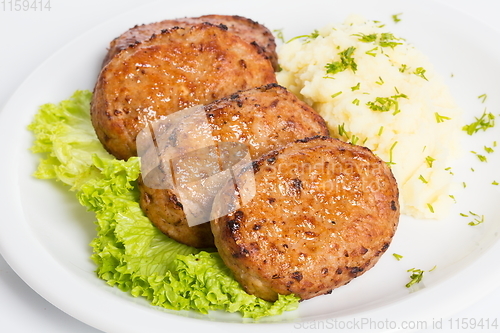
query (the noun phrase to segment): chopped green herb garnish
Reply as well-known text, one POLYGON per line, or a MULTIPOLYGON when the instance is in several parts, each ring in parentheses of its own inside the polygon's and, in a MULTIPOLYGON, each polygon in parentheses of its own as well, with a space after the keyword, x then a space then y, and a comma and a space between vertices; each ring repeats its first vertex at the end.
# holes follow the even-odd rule
MULTIPOLYGON (((385 24, 380 24, 376 27, 381 28, 385 27, 385 24)), ((377 23, 382 23, 380 21, 374 20, 373 22, 379 24, 377 23)))
POLYGON ((478 99, 481 99, 483 104, 485 102, 487 98, 487 94, 483 94, 479 96, 478 95, 478 99))
POLYGON ((477 156, 480 161, 483 162, 487 162, 487 160, 486 156, 476 153, 478 152, 472 151, 470 152, 477 156))
POLYGON ((389 165, 397 164, 393 161, 393 151, 398 142, 399 141, 395 141, 391 147, 389 151, 389 162, 385 162, 389 165))
POLYGON ((401 21, 402 20, 398 17, 403 14, 401 13, 396 14, 392 15, 392 20, 393 18, 394 23, 397 23, 401 21))
POLYGON ((453 196, 455 195, 449 195, 450 198, 454 200, 455 203, 457 203, 457 201, 455 197, 453 196))
POLYGON ((352 135, 351 138, 350 144, 351 142, 351 144, 356 145, 359 139, 356 135, 352 135))
POLYGON ((406 286, 408 288, 417 283, 421 282, 424 272, 423 270, 419 269, 412 268, 407 271, 412 273, 410 276, 410 282, 407 283, 406 286))
POLYGON ((420 180, 425 184, 429 183, 428 182, 421 174, 419 177, 419 181, 420 180))
POLYGON ((408 99, 408 96, 405 94, 397 94, 399 95, 395 95, 390 98, 393 98, 395 99, 400 98, 404 98, 408 99))
POLYGON ((378 49, 378 47, 376 47, 374 48, 369 50, 364 53, 366 54, 374 57, 378 54, 376 52, 378 49))
POLYGON ((375 42, 377 39, 377 34, 375 33, 367 35, 365 34, 359 33, 361 34, 354 34, 353 36, 361 37, 357 39, 359 40, 359 41, 367 43, 375 42))
POLYGON ((357 68, 357 64, 355 62, 353 57, 352 56, 354 52, 357 49, 354 47, 350 47, 345 50, 339 53, 341 57, 341 61, 343 65, 347 68, 351 68, 353 72, 356 72, 357 68))
POLYGON ((342 91, 340 91, 330 96, 332 97, 333 98, 334 98, 340 95, 341 93, 342 95, 342 91))
POLYGON ((344 127, 345 125, 345 123, 340 124, 342 125, 338 125, 338 130, 339 136, 344 136, 348 137, 347 132, 346 132, 344 127))
POLYGON ((357 105, 358 107, 359 105, 359 99, 354 99, 352 103, 353 104, 357 105))
POLYGON ((429 203, 427 203, 427 206, 432 214, 433 213, 435 212, 433 206, 429 203))
POLYGON ((366 104, 370 109, 374 111, 385 112, 392 110, 395 112, 392 114, 396 114, 400 112, 398 100, 400 98, 408 98, 407 95, 403 94, 398 94, 400 95, 396 95, 389 97, 377 97, 374 102, 369 101, 366 104))
POLYGON ((393 253, 393 255, 396 259, 396 260, 400 261, 403 257, 403 256, 396 253, 393 253))
POLYGON ((462 129, 468 133, 466 134, 472 135, 476 133, 480 130, 486 131, 489 127, 490 128, 494 127, 495 123, 495 116, 491 113, 486 113, 486 109, 480 118, 475 118, 476 120, 472 123, 468 125, 465 125, 462 129))
POLYGON ((273 32, 275 34, 276 38, 280 40, 284 43, 285 42, 284 37, 283 29, 274 29, 273 32))
POLYGON ((397 38, 391 33, 382 33, 380 36, 379 41, 379 45, 383 47, 389 47, 393 48, 397 46, 397 45, 401 45, 404 43, 395 42, 398 40, 404 40, 401 38, 397 38))
POLYGON ((351 86, 351 91, 355 91, 360 89, 360 82, 358 82, 357 85, 356 85, 352 87, 351 86))
POLYGON ((407 67, 407 66, 406 64, 402 64, 400 68, 399 69, 400 72, 403 73, 406 71, 407 67))
POLYGON ((494 181, 493 180, 492 185, 498 185, 500 184, 496 181, 494 181))
POLYGON ((436 160, 430 156, 427 156, 426 159, 427 165, 428 163, 429 168, 432 168, 433 164, 433 162, 436 160))
POLYGON ((466 182, 464 182, 462 183, 463 187, 464 188, 468 187, 467 186, 466 182))
POLYGON ((478 159, 482 162, 487 162, 487 160, 486 156, 477 154, 478 159))
POLYGON ((445 121, 446 120, 450 120, 451 118, 444 116, 441 115, 437 112, 435 112, 435 116, 437 123, 441 123, 445 121))
POLYGON ((472 221, 467 224, 471 226, 476 226, 483 223, 484 221, 484 215, 479 215, 470 211, 469 210, 469 214, 473 217, 474 217, 473 221, 472 221))
MULTIPOLYGON (((417 283, 421 282, 422 279, 425 272, 424 270, 413 268, 406 271, 412 273, 410 276, 410 282, 407 283, 406 286, 408 288, 417 283)), ((431 272, 435 270, 437 267, 437 265, 436 265, 428 271, 426 272, 431 272)))
POLYGON ((379 81, 377 81, 374 83, 381 85, 385 84, 384 83, 384 81, 379 75, 379 81))
POLYGON ((297 36, 289 40, 287 43, 289 43, 294 40, 304 38, 306 39, 306 43, 313 39, 315 39, 320 36, 319 32, 318 30, 314 30, 310 35, 303 35, 297 36))
POLYGON ((329 63, 325 66, 327 74, 335 74, 343 71, 346 69, 344 65, 340 62, 331 62, 333 63, 329 63))
MULTIPOLYGON (((392 33, 383 33, 379 34, 379 35, 375 33, 366 35, 367 34, 358 33, 360 34, 355 34, 352 36, 357 36, 359 41, 367 43, 376 43, 378 39, 378 44, 382 47, 389 47, 393 48, 398 45, 402 45, 404 43, 396 42, 396 41, 400 40, 404 40, 405 39, 395 37, 392 33)), ((379 26, 382 27, 384 26, 379 26)))
POLYGON ((384 128, 384 126, 381 126, 378 133, 378 136, 381 136, 383 132, 384 128))
POLYGON ((354 47, 350 47, 345 50, 339 53, 340 57, 340 61, 329 63, 325 66, 327 74, 335 74, 343 71, 349 68, 355 73, 357 69, 357 64, 352 56, 356 48, 354 47))
POLYGON ((419 67, 415 69, 414 74, 418 76, 419 76, 427 81, 429 80, 425 77, 425 74, 426 70, 424 68, 420 67, 419 67))
POLYGON ((340 57, 340 61, 337 61, 326 64, 325 68, 327 74, 336 74, 344 71, 349 68, 354 72, 359 68, 354 59, 352 55, 356 49, 356 48, 352 46, 339 53, 340 57))
POLYGON ((494 151, 494 149, 490 147, 484 146, 484 150, 489 154, 493 153, 494 151))

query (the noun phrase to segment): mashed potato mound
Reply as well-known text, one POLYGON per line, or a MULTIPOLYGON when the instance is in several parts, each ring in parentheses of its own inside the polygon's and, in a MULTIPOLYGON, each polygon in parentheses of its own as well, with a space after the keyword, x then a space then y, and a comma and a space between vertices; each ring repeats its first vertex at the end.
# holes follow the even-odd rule
POLYGON ((448 164, 460 153, 460 137, 462 124, 462 113, 451 96, 447 87, 435 72, 427 57, 403 39, 396 37, 379 23, 352 16, 342 24, 327 26, 309 35, 294 39, 280 46, 278 54, 282 71, 278 73, 278 82, 292 91, 321 114, 327 122, 332 136, 370 148, 377 155, 390 164, 399 186, 402 213, 419 218, 442 218, 446 216, 453 201, 449 191, 453 180, 448 164))

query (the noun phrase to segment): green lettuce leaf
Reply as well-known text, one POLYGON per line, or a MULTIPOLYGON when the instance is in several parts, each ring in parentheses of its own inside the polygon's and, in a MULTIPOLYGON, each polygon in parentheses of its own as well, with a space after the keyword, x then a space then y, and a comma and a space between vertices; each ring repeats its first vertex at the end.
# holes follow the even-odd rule
POLYGON ((282 296, 273 304, 246 293, 232 275, 217 252, 211 253, 178 243, 158 231, 144 214, 139 206, 136 182, 140 172, 140 160, 134 156, 127 161, 117 160, 105 151, 96 136, 90 120, 90 101, 93 93, 86 91, 76 91, 71 98, 56 105, 48 104, 41 106, 29 128, 35 136, 32 152, 44 154, 34 175, 41 179, 54 179, 68 185, 70 190, 75 192, 79 202, 89 210, 94 212, 96 217, 97 235, 91 244, 93 248, 92 260, 97 264, 96 274, 108 283, 136 297, 144 297, 154 305, 175 310, 193 310, 203 313, 213 310, 221 310, 241 313, 242 317, 257 318, 279 314, 298 308, 298 298, 292 295, 282 296))

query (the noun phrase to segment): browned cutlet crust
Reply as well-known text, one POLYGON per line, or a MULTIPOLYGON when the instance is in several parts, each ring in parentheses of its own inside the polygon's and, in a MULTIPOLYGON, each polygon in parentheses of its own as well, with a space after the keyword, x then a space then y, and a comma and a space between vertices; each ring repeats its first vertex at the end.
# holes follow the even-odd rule
MULTIPOLYGON (((257 195, 247 205, 228 215, 210 222, 216 245, 221 257, 247 292, 270 301, 276 301, 278 294, 294 294, 305 300, 328 293, 370 269, 388 248, 396 229, 399 218, 398 189, 390 168, 367 148, 349 144, 332 138, 321 137, 298 141, 261 157, 254 165, 257 195)), ((229 186, 224 190, 227 196, 234 195, 235 187, 229 186)))
POLYGON ((206 22, 216 25, 222 24, 227 26, 228 30, 238 35, 244 40, 248 42, 257 45, 271 62, 277 71, 278 65, 276 50, 276 45, 274 37, 269 29, 263 25, 250 19, 241 16, 233 15, 206 15, 198 17, 190 17, 165 20, 146 24, 138 25, 128 30, 111 42, 103 64, 107 64, 112 58, 122 50, 127 48, 129 45, 149 39, 153 34, 157 34, 166 29, 170 29, 174 27, 181 27, 185 28, 194 25, 206 22))
POLYGON ((148 123, 182 109, 196 105, 203 105, 231 94, 235 92, 276 82, 274 71, 270 63, 258 47, 245 41, 222 26, 217 26, 207 23, 202 23, 185 29, 179 28, 165 30, 149 39, 128 47, 112 58, 102 70, 97 80, 91 105, 91 118, 99 140, 108 151, 119 159, 126 159, 137 154, 136 145, 136 136, 148 123))
MULTIPOLYGON (((238 92, 209 104, 204 107, 207 119, 210 124, 215 142, 239 142, 247 145, 252 159, 258 158, 262 155, 302 138, 320 135, 328 135, 328 129, 323 119, 311 108, 286 89, 276 84, 271 84, 257 88, 238 92)), ((214 247, 213 237, 209 223, 192 227, 188 226, 182 206, 175 191, 164 189, 154 189, 147 186, 140 180, 139 185, 140 193, 140 204, 143 210, 152 222, 163 232, 179 242, 196 247, 214 247)), ((183 145, 189 146, 190 134, 188 130, 178 136, 175 140, 182 140, 183 145)), ((196 167, 199 172, 203 172, 203 160, 196 167)), ((198 130, 194 125, 192 131, 198 130)))

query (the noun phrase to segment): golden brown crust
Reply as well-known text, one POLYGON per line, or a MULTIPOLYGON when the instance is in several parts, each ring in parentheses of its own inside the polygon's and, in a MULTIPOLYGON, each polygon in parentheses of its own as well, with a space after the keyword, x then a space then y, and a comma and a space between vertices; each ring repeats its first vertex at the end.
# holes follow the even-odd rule
POLYGON ((323 118, 310 107, 285 88, 274 83, 248 90, 237 92, 205 106, 205 111, 213 130, 214 137, 221 142, 241 142, 248 146, 252 159, 257 159, 262 155, 302 138, 320 135, 325 136, 329 134, 327 126, 323 118))
POLYGON ((271 32, 263 25, 244 17, 233 15, 205 15, 198 17, 188 17, 161 21, 148 24, 138 25, 130 29, 112 41, 103 64, 107 64, 112 58, 122 50, 127 48, 129 45, 149 39, 153 34, 157 34, 166 29, 170 29, 174 27, 187 27, 206 22, 216 25, 222 24, 226 26, 230 32, 233 32, 249 43, 256 43, 262 51, 271 62, 274 68, 278 68, 275 39, 271 32))
POLYGON ((184 214, 182 205, 176 196, 174 191, 166 189, 155 189, 145 186, 141 177, 138 183, 140 191, 140 205, 146 215, 159 230, 171 238, 181 243, 198 248, 214 248, 214 243, 213 236, 209 223, 197 225, 192 227, 188 226, 185 214, 184 214))
MULTIPOLYGON (((204 108, 216 142, 239 142, 248 146, 250 155, 254 159, 286 144, 305 137, 328 134, 328 130, 324 121, 316 112, 284 88, 276 84, 270 84, 265 86, 235 93, 227 97, 208 104, 204 108)), ((185 215, 182 210, 182 206, 173 190, 152 189, 139 182, 140 202, 142 208, 153 223, 164 233, 182 243, 197 247, 210 247, 214 245, 209 223, 189 228, 185 215)), ((191 146, 187 141, 190 137, 183 134, 183 145, 191 146)), ((195 127, 193 131, 199 130, 195 127)))
POLYGON ((101 71, 94 92, 91 108, 91 118, 98 137, 106 149, 119 159, 126 159, 136 155, 135 139, 140 130, 149 122, 182 109, 199 104, 203 105, 238 91, 276 82, 273 68, 257 47, 246 42, 236 35, 218 26, 205 23, 185 29, 177 28, 164 31, 150 39, 124 49, 111 60, 101 71))
MULTIPOLYGON (((387 249, 397 227, 399 216, 398 191, 396 182, 389 168, 367 148, 352 145, 335 139, 323 137, 302 140, 264 156, 254 164, 256 187, 256 195, 250 203, 231 214, 211 222, 215 243, 222 258, 238 280, 249 293, 270 301, 276 300, 278 294, 295 294, 304 300, 327 293, 369 270, 387 249)), ((227 195, 235 191, 233 187, 227 187, 227 195)))

